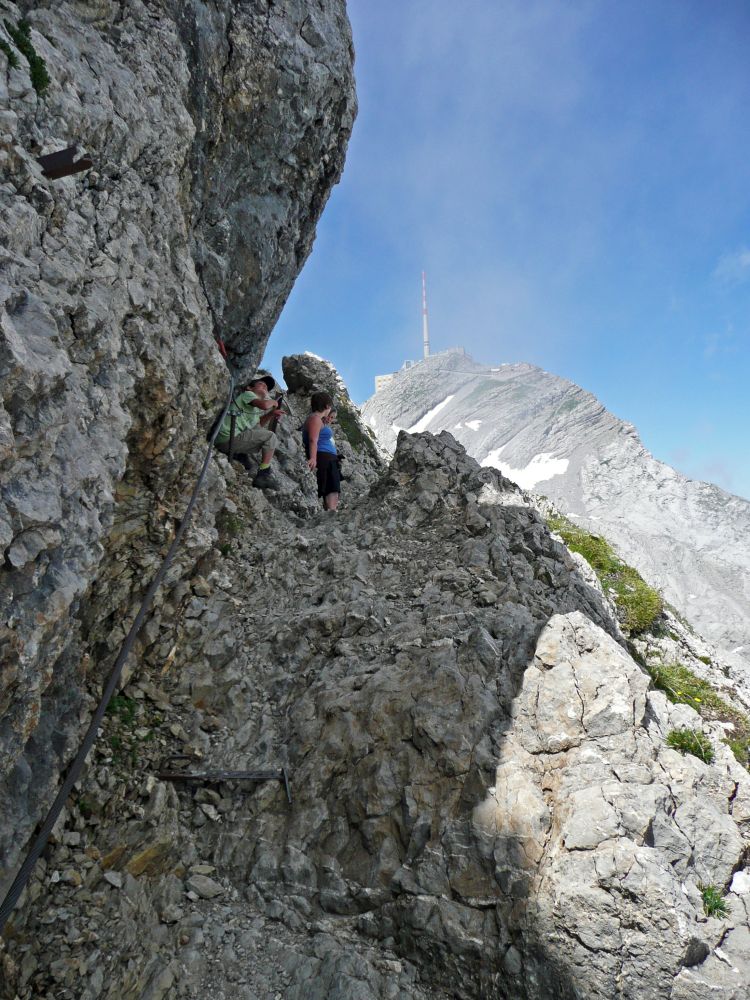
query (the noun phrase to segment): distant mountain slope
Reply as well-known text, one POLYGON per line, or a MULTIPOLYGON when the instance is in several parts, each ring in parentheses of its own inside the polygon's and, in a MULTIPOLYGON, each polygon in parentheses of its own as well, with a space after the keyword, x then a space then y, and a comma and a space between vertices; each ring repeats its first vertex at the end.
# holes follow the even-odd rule
POLYGON ((509 364, 494 368, 479 365, 463 352, 454 350, 434 356, 397 374, 393 381, 364 404, 363 415, 386 449, 393 450, 399 430, 450 431, 481 464, 495 466, 525 489, 544 494, 590 530, 603 533, 630 563, 709 639, 750 666, 750 503, 708 483, 691 480, 653 457, 644 447, 634 427, 609 413, 595 397, 569 381, 528 364, 509 364))

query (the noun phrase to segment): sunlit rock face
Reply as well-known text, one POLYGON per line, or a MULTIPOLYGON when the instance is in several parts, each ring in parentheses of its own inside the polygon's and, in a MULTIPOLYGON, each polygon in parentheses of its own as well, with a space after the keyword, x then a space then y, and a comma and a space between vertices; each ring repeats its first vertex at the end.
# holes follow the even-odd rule
POLYGON ((654 458, 642 445, 634 427, 609 413, 596 398, 573 383, 528 364, 479 365, 460 350, 438 354, 396 374, 395 378, 365 404, 362 412, 383 446, 392 450, 400 428, 451 432, 481 464, 497 467, 524 489, 548 496, 577 523, 610 539, 626 562, 636 567, 704 636, 717 644, 739 682, 750 666, 750 502, 706 483, 691 480, 654 458))
MULTIPOLYGON (((16 26, 28 12, 33 46, 45 61, 51 83, 42 97, 32 87, 27 60, 18 54, 14 68, 0 52, 0 543, 5 558, 0 577, 0 759, 6 808, 0 823, 0 868, 10 862, 37 818, 39 805, 69 753, 68 736, 78 731, 82 681, 101 676, 135 611, 137 599, 171 537, 199 468, 206 431, 228 387, 228 375, 214 344, 214 332, 223 338, 238 373, 257 363, 280 309, 312 245, 317 219, 341 170, 355 110, 351 38, 343 0, 315 3, 224 0, 157 3, 71 0, 30 6, 1 0, 0 19, 16 26), (93 160, 92 170, 62 180, 46 181, 35 157, 75 144, 93 160)), ((172 583, 210 547, 221 478, 212 468, 199 515, 171 576, 172 583)), ((137 651, 160 641, 158 616, 137 651)))

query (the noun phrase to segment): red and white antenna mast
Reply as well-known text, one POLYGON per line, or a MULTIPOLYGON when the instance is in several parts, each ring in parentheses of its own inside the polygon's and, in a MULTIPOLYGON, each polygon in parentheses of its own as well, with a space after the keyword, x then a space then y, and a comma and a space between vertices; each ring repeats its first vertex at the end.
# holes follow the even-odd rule
POLYGON ((426 280, 425 273, 423 270, 422 275, 422 314, 423 336, 423 356, 425 359, 429 357, 429 340, 428 317, 426 289, 426 280))

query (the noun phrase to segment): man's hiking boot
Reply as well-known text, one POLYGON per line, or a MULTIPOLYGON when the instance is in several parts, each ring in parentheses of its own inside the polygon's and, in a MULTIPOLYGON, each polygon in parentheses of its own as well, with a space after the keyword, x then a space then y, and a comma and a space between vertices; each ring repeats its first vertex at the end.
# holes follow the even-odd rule
POLYGON ((272 489, 277 486, 277 482, 271 474, 270 468, 265 469, 259 469, 254 478, 252 484, 254 487, 262 489, 272 489))

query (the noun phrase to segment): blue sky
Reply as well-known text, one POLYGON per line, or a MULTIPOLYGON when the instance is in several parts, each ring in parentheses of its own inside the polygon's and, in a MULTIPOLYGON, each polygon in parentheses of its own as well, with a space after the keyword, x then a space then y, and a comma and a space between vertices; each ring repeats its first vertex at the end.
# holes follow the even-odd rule
POLYGON ((685 473, 750 498, 750 63, 750 7, 745 0, 462 0, 348 0, 355 42, 359 112, 343 176, 319 222, 317 242, 269 342, 265 362, 278 372, 281 354, 309 350, 333 360, 358 402, 372 394, 373 377, 421 354, 420 273, 427 272, 432 349, 462 345, 481 363, 528 361, 570 379, 599 397, 613 413, 635 424, 648 450, 685 473))

